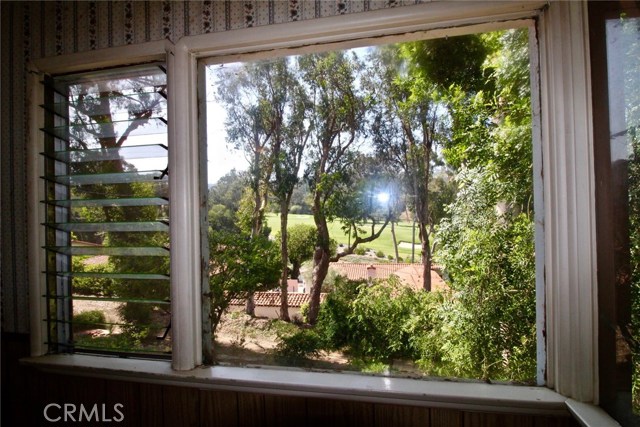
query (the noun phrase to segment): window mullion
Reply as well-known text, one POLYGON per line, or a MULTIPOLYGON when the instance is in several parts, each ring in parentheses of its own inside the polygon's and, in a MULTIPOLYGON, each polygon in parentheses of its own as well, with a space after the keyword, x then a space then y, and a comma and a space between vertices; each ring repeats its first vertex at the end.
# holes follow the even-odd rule
POLYGON ((171 193, 171 272, 173 355, 173 368, 177 370, 189 370, 200 364, 202 359, 202 349, 201 294, 200 287, 201 275, 200 252, 199 153, 197 133, 197 98, 196 93, 197 67, 195 58, 178 44, 173 55, 168 55, 169 95, 168 103, 170 122, 169 138, 172 148, 169 153, 169 177, 171 193))

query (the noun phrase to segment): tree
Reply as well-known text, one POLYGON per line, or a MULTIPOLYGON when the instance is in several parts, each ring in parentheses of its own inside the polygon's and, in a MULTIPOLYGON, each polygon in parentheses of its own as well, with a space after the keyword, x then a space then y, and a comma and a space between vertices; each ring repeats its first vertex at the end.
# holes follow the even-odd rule
POLYGON ((210 253, 209 268, 209 287, 211 306, 210 316, 212 333, 214 336, 221 318, 234 298, 245 297, 250 293, 270 289, 277 285, 280 269, 279 252, 275 244, 263 236, 256 236, 252 237, 244 234, 215 231, 210 231, 209 236, 209 249, 210 253))
MULTIPOLYGON (((312 209, 318 235, 318 239, 313 258, 314 262, 311 295, 308 318, 309 323, 313 324, 317 321, 322 286, 332 259, 330 251, 330 238, 327 222, 340 216, 340 212, 331 209, 339 205, 336 201, 339 196, 346 201, 345 193, 352 194, 350 184, 351 176, 356 168, 357 146, 363 133, 367 107, 367 100, 356 83, 356 75, 363 66, 357 58, 341 51, 335 51, 327 53, 306 55, 299 58, 298 62, 303 80, 314 101, 314 109, 312 117, 313 131, 313 139, 310 145, 310 162, 304 174, 313 195, 313 205, 312 209)), ((358 244, 378 238, 386 223, 378 230, 372 225, 372 233, 367 237, 357 237, 348 251, 352 251, 358 244)), ((332 257, 336 260, 345 253, 332 257)))
MULTIPOLYGON (((292 279, 297 279, 300 274, 300 269, 303 262, 312 258, 317 240, 317 232, 314 226, 303 224, 297 224, 287 228, 288 240, 288 258, 292 266, 290 275, 292 279)), ((276 237, 276 240, 280 240, 282 234, 280 231, 276 237)))
MULTIPOLYGON (((262 229, 264 224, 265 210, 268 204, 269 182, 274 166, 275 157, 272 144, 275 138, 277 144, 282 144, 284 116, 286 108, 288 84, 291 80, 287 74, 287 58, 279 58, 272 61, 261 61, 245 64, 240 67, 223 70, 217 82, 217 98, 227 110, 227 119, 225 123, 228 142, 245 154, 249 165, 249 187, 252 192, 251 236, 256 237, 262 234, 262 229)), ((251 293, 247 300, 246 312, 252 316, 256 308, 251 293)))
MULTIPOLYGON (((269 186, 272 192, 279 203, 280 221, 281 230, 287 230, 289 211, 294 190, 299 183, 299 174, 305 152, 312 130, 310 115, 312 108, 311 100, 298 79, 298 74, 296 70, 291 69, 289 62, 284 62, 284 67, 277 69, 272 84, 277 86, 271 91, 282 90, 285 94, 285 99, 282 106, 284 110, 279 113, 283 116, 281 125, 275 133, 272 145, 274 167, 269 186)), ((281 296, 280 319, 286 321, 290 320, 288 310, 287 286, 288 276, 288 232, 281 233, 281 277, 280 286, 281 296)))
POLYGON ((431 291, 431 254, 430 239, 433 229, 433 223, 430 219, 429 204, 429 183, 431 179, 435 147, 441 140, 445 131, 444 111, 439 105, 436 87, 424 74, 422 70, 408 64, 412 57, 405 52, 414 53, 405 45, 395 45, 373 51, 369 61, 376 65, 368 75, 368 84, 372 89, 377 88, 376 108, 373 113, 372 132, 377 153, 380 157, 393 164, 404 172, 406 189, 410 195, 414 213, 417 222, 422 251, 423 277, 423 286, 426 291, 431 291))
POLYGON ((535 371, 535 260, 533 243, 531 121, 528 69, 528 31, 514 30, 484 36, 493 49, 487 57, 486 66, 491 72, 489 90, 470 93, 461 86, 452 85, 446 95, 452 122, 452 138, 444 144, 444 159, 456 169, 457 199, 449 207, 449 217, 441 220, 436 236, 440 246, 436 259, 444 268, 448 284, 456 295, 447 311, 447 322, 452 333, 450 340, 455 351, 448 354, 450 361, 461 369, 460 373, 488 378, 534 378, 535 371))
POLYGON ((209 188, 208 199, 208 218, 209 226, 214 230, 223 230, 231 232, 238 232, 239 228, 237 224, 237 213, 240 209, 241 202, 247 186, 248 178, 245 173, 239 173, 234 169, 219 179, 214 185, 209 188))

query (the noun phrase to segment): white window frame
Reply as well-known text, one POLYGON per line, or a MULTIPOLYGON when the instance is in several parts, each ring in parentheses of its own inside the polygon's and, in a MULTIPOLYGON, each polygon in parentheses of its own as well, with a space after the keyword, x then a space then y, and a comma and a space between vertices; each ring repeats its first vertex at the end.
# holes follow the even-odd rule
POLYGON ((510 2, 438 2, 321 19, 186 37, 174 44, 164 41, 38 60, 32 64, 33 76, 30 80, 31 120, 28 160, 30 215, 29 219, 31 324, 32 356, 44 355, 43 334, 42 269, 34 267, 43 263, 40 204, 42 189, 39 153, 41 147, 38 73, 66 73, 166 58, 168 66, 169 154, 172 321, 173 351, 171 368, 164 362, 114 360, 106 364, 92 356, 51 356, 31 359, 34 365, 74 369, 101 366, 103 371, 117 376, 118 372, 148 380, 150 375, 170 383, 189 383, 265 393, 293 393, 311 396, 331 393, 359 400, 367 399, 460 408, 483 408, 515 412, 556 405, 558 397, 573 413, 581 413, 579 402, 598 403, 596 242, 595 225, 595 192, 587 12, 587 2, 537 1, 510 2), (202 363, 200 212, 201 205, 198 106, 198 69, 202 58, 235 56, 241 60, 243 55, 278 50, 336 44, 342 48, 385 42, 385 38, 405 34, 432 37, 461 34, 530 25, 536 21, 540 56, 532 59, 533 78, 533 111, 541 125, 533 130, 541 151, 534 155, 534 163, 544 165, 544 182, 535 188, 539 202, 545 200, 543 212, 536 219, 536 252, 543 260, 544 271, 538 271, 538 321, 539 382, 546 382, 546 388, 458 383, 444 387, 443 383, 354 376, 276 370, 211 367, 190 372, 202 363), (560 394, 541 397, 540 393, 553 393, 549 388, 560 394), (535 100, 539 90, 540 106, 535 100))

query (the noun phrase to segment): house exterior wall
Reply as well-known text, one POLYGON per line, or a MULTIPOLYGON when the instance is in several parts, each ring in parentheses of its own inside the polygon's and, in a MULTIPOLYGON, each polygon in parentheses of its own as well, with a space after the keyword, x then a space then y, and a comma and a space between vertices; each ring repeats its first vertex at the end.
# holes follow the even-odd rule
POLYGON ((34 207, 28 205, 26 197, 27 178, 26 165, 26 132, 28 121, 27 78, 29 61, 40 58, 168 39, 175 43, 184 36, 220 32, 235 29, 316 19, 343 14, 354 14, 371 10, 414 5, 422 0, 268 0, 240 1, 223 0, 187 1, 154 1, 146 2, 128 0, 124 1, 79 1, 1 2, 1 70, 0 92, 2 96, 1 110, 0 179, 0 230, 1 236, 0 259, 2 302, 2 332, 29 333, 28 291, 29 264, 27 246, 27 212, 34 207))

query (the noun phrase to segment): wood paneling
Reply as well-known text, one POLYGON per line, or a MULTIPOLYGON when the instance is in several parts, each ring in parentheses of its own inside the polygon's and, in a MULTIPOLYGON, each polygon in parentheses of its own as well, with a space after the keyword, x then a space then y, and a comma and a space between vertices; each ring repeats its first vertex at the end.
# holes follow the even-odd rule
MULTIPOLYGON (((140 390, 139 402, 140 406, 140 425, 145 426, 164 427, 163 400, 163 395, 161 386, 150 384, 140 384, 139 388, 140 390)), ((173 427, 171 426, 167 424, 168 427, 173 427)))
POLYGON ((534 420, 532 416, 506 414, 484 413, 464 412, 464 427, 534 427, 534 420))
POLYGON ((307 424, 307 399, 300 397, 294 397, 270 395, 265 395, 264 399, 265 407, 265 419, 267 427, 299 427, 307 424))
POLYGON ((463 413, 460 411, 448 409, 432 408, 430 411, 431 414, 430 419, 430 427, 463 427, 463 413))
POLYGON ((308 399, 307 405, 308 417, 308 425, 313 426, 370 426, 374 425, 374 417, 373 404, 364 402, 349 402, 337 400, 321 399, 308 399))
POLYGON ((265 413, 264 406, 264 395, 249 393, 238 393, 237 399, 238 399, 238 426, 257 427, 262 427, 266 426, 264 414, 265 413))
POLYGON ((238 406, 237 393, 225 391, 216 391, 204 390, 200 392, 200 425, 203 427, 217 427, 238 426, 238 406))
POLYGON ((118 409, 124 414, 124 418, 121 422, 117 423, 118 427, 141 427, 141 407, 139 399, 140 397, 140 384, 126 381, 106 381, 105 388, 107 407, 112 408, 119 404, 118 409))
POLYGON ((404 426, 411 427, 426 427, 430 426, 430 408, 383 404, 375 404, 374 409, 375 427, 400 427, 404 426))
POLYGON ((164 425, 167 427, 198 427, 200 420, 199 390, 194 388, 188 387, 162 386, 163 404, 162 411, 164 418, 164 425))

